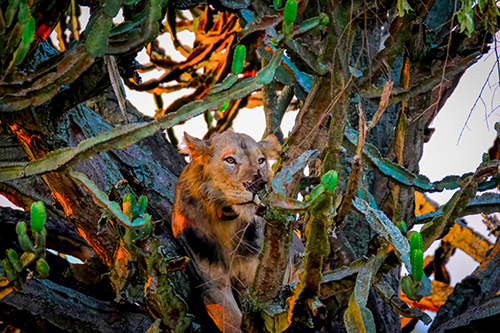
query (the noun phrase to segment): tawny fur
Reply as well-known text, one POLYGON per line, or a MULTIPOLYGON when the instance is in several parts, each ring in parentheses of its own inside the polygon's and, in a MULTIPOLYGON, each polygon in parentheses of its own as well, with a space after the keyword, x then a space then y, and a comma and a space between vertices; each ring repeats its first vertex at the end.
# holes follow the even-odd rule
POLYGON ((238 307, 238 300, 234 298, 233 292, 242 293, 250 284, 254 276, 257 263, 257 257, 262 241, 263 218, 256 215, 259 200, 256 195, 258 188, 262 188, 266 182, 270 183, 272 177, 268 161, 277 157, 281 147, 276 138, 272 135, 259 142, 246 135, 227 131, 222 134, 216 134, 208 140, 200 140, 185 134, 187 149, 192 161, 183 171, 176 186, 173 210, 172 228, 175 237, 181 241, 194 262, 195 269, 202 279, 202 297, 208 312, 222 332, 238 332, 241 321, 241 313, 238 307))

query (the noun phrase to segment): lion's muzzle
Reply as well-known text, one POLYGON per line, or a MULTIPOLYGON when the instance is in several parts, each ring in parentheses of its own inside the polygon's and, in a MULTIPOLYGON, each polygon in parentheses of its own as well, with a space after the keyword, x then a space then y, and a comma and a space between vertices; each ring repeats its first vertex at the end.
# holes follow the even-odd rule
POLYGON ((253 174, 252 177, 253 175, 252 181, 248 182, 244 182, 243 184, 246 190, 254 194, 266 188, 267 182, 259 170, 258 172, 253 174))

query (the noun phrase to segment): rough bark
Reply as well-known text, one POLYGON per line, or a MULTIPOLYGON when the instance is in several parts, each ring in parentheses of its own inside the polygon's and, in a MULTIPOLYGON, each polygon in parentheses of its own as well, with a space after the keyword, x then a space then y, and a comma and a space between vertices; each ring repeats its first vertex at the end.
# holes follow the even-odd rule
POLYGON ((466 326, 470 330, 478 329, 478 333, 484 331, 486 323, 498 322, 499 317, 498 298, 496 295, 500 287, 500 241, 497 241, 489 255, 471 275, 466 278, 456 286, 445 305, 441 306, 431 327, 429 332, 442 332, 453 328, 457 330, 460 326, 465 330, 466 326), (484 319, 484 323, 479 321, 479 319, 484 319), (480 318, 476 317, 480 314, 480 318))
POLYGON ((31 279, 26 284, 25 288, 21 291, 8 294, 0 303, 0 317, 2 321, 6 321, 25 332, 86 332, 90 333, 105 332, 133 332, 142 333, 147 331, 154 322, 152 318, 144 313, 137 307, 109 302, 101 301, 78 292, 70 288, 60 286, 48 280, 42 281, 31 279))

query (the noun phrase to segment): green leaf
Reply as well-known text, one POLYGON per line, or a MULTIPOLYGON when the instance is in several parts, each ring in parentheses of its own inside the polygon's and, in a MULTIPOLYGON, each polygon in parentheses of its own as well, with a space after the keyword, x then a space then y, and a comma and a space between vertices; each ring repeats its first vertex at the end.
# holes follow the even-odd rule
POLYGON ((161 20, 163 17, 162 12, 162 8, 160 2, 161 1, 149 0, 148 3, 150 7, 149 16, 149 22, 155 22, 161 20))
POLYGON ((240 74, 243 70, 245 62, 246 54, 246 47, 243 45, 237 45, 234 52, 233 59, 232 68, 232 72, 236 74, 240 74))
POLYGON ((124 194, 122 206, 123 208, 123 214, 127 215, 127 216, 131 222, 132 221, 138 216, 138 211, 136 199, 134 195, 130 193, 124 194))
POLYGON ((29 238, 28 235, 24 234, 24 235, 18 237, 18 240, 21 248, 27 253, 33 253, 35 252, 35 248, 32 242, 29 238))
POLYGON ((371 286, 374 277, 383 261, 383 251, 379 251, 378 256, 372 255, 366 263, 360 270, 357 277, 355 287, 350 299, 348 307, 344 315, 344 320, 347 332, 351 333, 358 332, 365 332, 376 333, 376 328, 374 318, 370 310, 366 307, 371 286))
POLYGON ((104 13, 108 16, 112 18, 116 16, 118 13, 122 5, 123 0, 107 0, 104 2, 102 2, 102 8, 104 13))
MULTIPOLYGON (((311 88, 312 83, 313 79, 313 76, 307 73, 300 71, 295 64, 291 61, 289 57, 283 55, 283 61, 286 66, 282 65, 276 70, 276 75, 280 74, 280 78, 283 80, 286 85, 292 85, 294 82, 286 82, 289 73, 292 72, 298 82, 307 93, 311 88)), ((265 48, 261 45, 259 48, 259 52, 264 58, 268 58, 265 48)), ((272 45, 268 45, 273 51, 278 50, 272 45)))
POLYGON ((207 125, 208 130, 212 129, 213 128, 212 121, 213 123, 213 119, 212 112, 210 111, 205 111, 204 114, 204 118, 205 122, 207 125))
POLYGON ((10 262, 16 271, 19 273, 22 271, 22 267, 23 268, 16 251, 12 249, 7 249, 6 252, 7 258, 10 262))
POLYGON ((27 226, 26 222, 22 221, 21 221, 17 223, 16 228, 16 232, 18 235, 18 239, 20 246, 24 251, 28 253, 32 253, 34 252, 34 248, 33 244, 29 238, 26 233, 27 231, 27 226))
POLYGON ((21 221, 17 223, 16 228, 16 232, 18 235, 19 236, 25 235, 27 231, 27 226, 26 222, 22 221, 21 221))
POLYGON ((5 23, 7 28, 9 28, 12 24, 19 6, 20 0, 9 0, 9 3, 6 10, 5 15, 5 23))
POLYGON ((311 191, 310 195, 309 200, 313 202, 314 201, 322 194, 325 192, 325 185, 323 184, 319 184, 311 191))
POLYGON ((285 24, 290 25, 294 22, 297 16, 297 1, 295 0, 288 0, 285 5, 284 14, 284 20, 285 24))
POLYGON ((12 249, 7 249, 6 251, 6 255, 9 261, 13 264, 17 263, 19 260, 19 259, 18 255, 16 251, 12 249))
POLYGON ((331 194, 334 193, 337 184, 338 178, 338 173, 334 170, 330 170, 321 177, 321 183, 325 185, 325 188, 326 192, 331 194))
POLYGON ((224 111, 226 110, 229 105, 229 102, 225 101, 227 102, 224 102, 222 106, 220 107, 219 111, 223 112, 224 111))
POLYGON ((12 282, 17 279, 17 274, 16 272, 9 261, 10 260, 4 259, 1 262, 1 264, 4 269, 4 273, 9 282, 12 282))
POLYGON ((413 10, 406 0, 398 0, 397 6, 398 8, 398 12, 400 17, 404 17, 406 11, 413 10))
POLYGON ((41 273, 48 273, 50 270, 50 268, 48 264, 45 260, 46 259, 40 258, 37 262, 36 269, 37 267, 37 271, 38 271, 41 273))
POLYGON ((238 78, 238 75, 234 73, 230 73, 220 84, 215 85, 207 91, 207 94, 212 95, 228 89, 237 82, 238 78))
POLYGON ((149 214, 144 214, 144 216, 140 218, 139 217, 133 220, 132 224, 137 225, 144 226, 149 223, 150 223, 151 217, 149 214))
POLYGON ((327 24, 328 24, 329 20, 328 16, 324 13, 321 13, 318 17, 314 17, 303 21, 298 28, 297 32, 296 33, 300 34, 308 32, 313 32, 317 31, 316 28, 321 27, 327 24))
POLYGON ((36 28, 36 23, 33 17, 32 16, 25 26, 22 36, 22 43, 27 44, 25 45, 30 45, 34 40, 36 28))
POLYGON ((401 279, 401 287, 403 292, 410 300, 419 301, 423 298, 421 297, 431 296, 432 294, 430 291, 432 287, 429 278, 423 274, 422 280, 419 282, 414 279, 412 275, 408 275, 401 279))
POLYGON ((139 199, 138 204, 139 215, 143 215, 145 212, 147 207, 148 201, 147 197, 145 195, 141 195, 139 199))
MULTIPOLYGON (((152 223, 150 222, 151 218, 148 214, 145 214, 149 216, 147 216, 147 220, 145 225, 143 229, 139 229, 138 232, 138 239, 141 240, 146 238, 150 235, 152 228, 152 223)), ((138 223, 140 223, 139 221, 138 223)), ((134 222, 135 224, 135 221, 134 222)))
POLYGON ((46 220, 46 213, 44 204, 40 201, 36 202, 34 202, 31 206, 31 227, 32 231, 37 232, 41 232, 45 224, 46 220))
MULTIPOLYGON (((399 221, 401 222, 398 222, 396 226, 397 226, 399 230, 400 229, 401 232, 404 236, 407 232, 407 227, 405 222, 403 221, 399 221)), ((410 245, 411 247, 411 244, 410 245)))
POLYGON ((403 293, 409 297, 407 298, 414 299, 415 297, 416 291, 414 287, 414 282, 411 276, 403 276, 405 277, 401 278, 401 282, 400 282, 402 290, 403 293))
POLYGON ((92 15, 90 20, 89 25, 86 29, 86 38, 85 45, 87 50, 91 55, 95 57, 99 57, 103 56, 106 52, 108 47, 108 35, 110 34, 113 23, 112 18, 106 15, 102 14, 95 14, 97 15, 92 15))
POLYGON ((47 232, 45 228, 42 228, 41 232, 36 232, 34 233, 36 249, 35 248, 35 253, 37 256, 41 256, 45 253, 46 239, 47 232))
POLYGON ((30 48, 30 46, 34 39, 35 33, 35 21, 33 17, 31 17, 31 20, 26 24, 22 35, 22 39, 21 43, 16 51, 14 55, 14 63, 17 67, 22 63, 28 52, 30 48))
MULTIPOLYGON (((231 73, 222 81, 220 86, 221 90, 226 90, 228 89, 236 83, 238 79, 238 75, 235 73, 231 73)), ((234 66, 234 61, 233 64, 234 66)))
POLYGON ((382 211, 373 208, 365 201, 359 198, 355 198, 353 201, 353 207, 363 215, 364 215, 371 228, 390 243, 394 247, 402 261, 403 261, 409 270, 411 270, 410 250, 410 246, 407 238, 403 236, 399 230, 387 216, 382 211))
POLYGON ((292 35, 294 27, 294 24, 292 23, 288 24, 284 23, 282 29, 282 33, 284 34, 283 41, 289 41, 292 39, 292 35))
POLYGON ((18 22, 19 24, 24 25, 29 21, 30 21, 31 15, 30 10, 27 4, 26 0, 21 0, 20 4, 19 2, 18 22))
POLYGON ((424 225, 420 232, 422 234, 423 242, 423 249, 424 251, 437 239, 445 236, 448 232, 455 222, 456 218, 463 216, 466 207, 470 199, 474 198, 477 191, 477 181, 471 176, 463 181, 461 190, 456 192, 443 207, 443 214, 433 218, 432 221, 424 225))
POLYGON ((483 9, 486 7, 488 0, 479 0, 478 3, 479 7, 481 11, 481 13, 483 13, 483 9))
POLYGON ((466 22, 467 34, 469 38, 474 30, 473 12, 474 11, 470 11, 465 14, 466 20, 466 22))
POLYGON ((156 105, 157 109, 163 109, 163 101, 161 95, 162 94, 159 94, 153 93, 154 100, 156 105))
POLYGON ((36 269, 39 278, 44 279, 48 278, 49 274, 50 268, 47 262, 42 258, 41 258, 37 261, 36 265, 36 269))
POLYGON ((133 229, 138 229, 142 227, 141 225, 135 225, 131 223, 127 215, 125 215, 117 202, 110 201, 106 193, 99 190, 97 186, 85 175, 81 173, 73 171, 70 171, 69 174, 73 179, 82 185, 92 193, 93 199, 96 204, 110 213, 110 214, 117 223, 125 227, 133 229))
POLYGON ((175 135, 175 131, 174 133, 173 127, 170 127, 166 130, 169 140, 173 147, 177 149, 178 147, 179 142, 175 135))
POLYGON ((281 62, 281 61, 283 57, 283 50, 281 49, 276 49, 276 50, 269 64, 265 67, 259 71, 258 80, 257 82, 261 84, 268 84, 273 80, 275 73, 276 69, 281 62))
POLYGON ((304 170, 305 166, 314 160, 319 156, 320 152, 317 150, 308 150, 301 155, 276 175, 272 180, 272 188, 275 193, 280 195, 286 196, 286 191, 285 186, 293 180, 294 175, 298 172, 304 170))
POLYGON ((273 6, 275 10, 279 10, 279 8, 280 8, 282 4, 282 0, 273 0, 273 6))

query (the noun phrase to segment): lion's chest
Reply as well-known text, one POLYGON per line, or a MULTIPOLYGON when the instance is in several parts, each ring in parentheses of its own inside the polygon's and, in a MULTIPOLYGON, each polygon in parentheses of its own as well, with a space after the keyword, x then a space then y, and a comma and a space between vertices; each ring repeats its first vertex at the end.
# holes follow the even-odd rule
POLYGON ((250 260, 256 257, 260 249, 262 242, 262 221, 256 218, 253 221, 243 224, 238 228, 221 225, 211 229, 199 227, 195 223, 192 227, 184 229, 182 233, 182 238, 192 254, 196 255, 199 259, 206 260, 213 264, 218 263, 226 267, 234 264, 234 258, 250 260))

